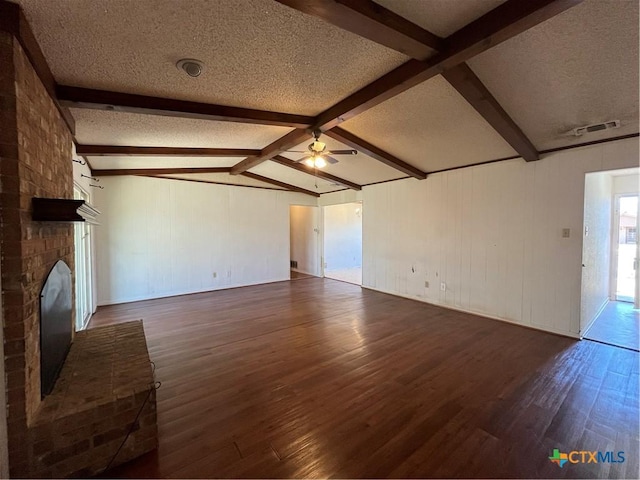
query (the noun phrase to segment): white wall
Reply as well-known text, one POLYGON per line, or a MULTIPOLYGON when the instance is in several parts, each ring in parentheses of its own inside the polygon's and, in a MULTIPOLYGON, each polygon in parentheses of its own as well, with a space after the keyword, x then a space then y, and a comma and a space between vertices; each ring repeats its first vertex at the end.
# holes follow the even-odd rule
POLYGON ((323 207, 324 227, 324 261, 326 265, 324 270, 325 276, 331 276, 330 271, 359 268, 362 266, 362 205, 358 203, 348 203, 337 205, 331 205, 323 207))
POLYGON ((550 154, 536 163, 514 160, 431 175, 424 181, 409 179, 365 187, 363 193, 364 215, 363 286, 567 335, 578 337, 580 328, 582 238, 585 173, 638 166, 638 139, 629 139, 550 154), (562 238, 562 228, 571 228, 571 238, 562 238), (440 282, 446 283, 446 291, 440 290, 440 282))
POLYGON ((351 189, 346 189, 340 191, 324 194, 318 199, 318 206, 325 206, 330 205, 343 204, 353 202, 357 202, 362 201, 362 191, 358 191, 351 189))
POLYGON ((100 217, 101 226, 95 228, 97 258, 98 300, 99 305, 118 303, 289 279, 289 203, 316 205, 316 197, 277 191, 128 176, 118 177, 102 177, 101 182, 105 189, 94 191, 95 205, 102 213, 100 217))
POLYGON ((610 281, 612 204, 612 193, 613 177, 608 173, 591 173, 586 175, 585 182, 584 205, 584 219, 582 269, 581 332, 584 333, 591 325, 609 299, 610 281))
POLYGON ((290 208, 290 259, 298 262, 298 266, 292 270, 316 276, 320 276, 319 234, 320 236, 319 213, 319 207, 292 205, 290 208))
POLYGON ((613 194, 637 194, 640 190, 640 175, 636 174, 628 174, 630 175, 613 176, 613 194))

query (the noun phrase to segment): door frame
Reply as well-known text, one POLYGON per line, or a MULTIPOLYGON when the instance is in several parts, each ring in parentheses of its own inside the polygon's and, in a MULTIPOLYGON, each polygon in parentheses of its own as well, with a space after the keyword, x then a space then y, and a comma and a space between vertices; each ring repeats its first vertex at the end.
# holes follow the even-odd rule
POLYGON ((361 227, 360 263, 361 275, 360 286, 362 286, 364 277, 364 230, 363 199, 358 199, 354 200, 337 203, 330 203, 326 205, 322 205, 320 212, 321 216, 320 221, 322 226, 321 229, 321 253, 322 251, 321 263, 322 277, 329 278, 332 277, 326 277, 325 273, 326 259, 325 251, 326 241, 326 234, 325 213, 327 208, 343 205, 359 204, 361 221, 360 223, 361 227))
MULTIPOLYGON (((324 277, 323 260, 323 212, 321 207, 317 205, 295 204, 289 204, 288 215, 288 229, 290 236, 292 227, 291 222, 291 207, 305 207, 315 209, 316 215, 316 225, 314 229, 316 236, 316 250, 315 254, 318 267, 317 270, 317 275, 313 273, 313 276, 324 277)), ((288 246, 288 267, 290 270, 291 252, 291 242, 289 239, 288 246)))
MULTIPOLYGON (((76 235, 76 229, 82 227, 84 230, 82 240, 84 244, 85 286, 85 300, 86 314, 81 323, 81 328, 78 329, 78 323, 77 318, 74 327, 78 331, 86 328, 92 316, 94 307, 93 302, 93 259, 92 250, 91 227, 88 223, 83 222, 74 224, 74 271, 75 307, 78 303, 77 276, 76 247, 75 243, 76 235)), ((74 198, 76 195, 76 191, 79 192, 83 200, 90 203, 90 193, 85 190, 82 186, 74 181, 74 198)), ((76 307, 76 316, 79 314, 76 307)))
MULTIPOLYGON (((610 270, 610 289, 609 296, 611 301, 617 301, 617 289, 618 257, 620 234, 619 221, 620 223, 620 214, 619 203, 621 198, 630 197, 638 197, 640 208, 640 193, 620 193, 614 195, 612 206, 613 210, 612 214, 611 237, 611 248, 610 257, 611 261, 610 270)), ((634 299, 634 305, 637 309, 640 300, 638 295, 639 283, 639 269, 636 268, 635 290, 634 299)), ((636 258, 638 258, 638 242, 636 242, 636 258)), ((638 214, 636 217, 636 232, 638 229, 638 214)))

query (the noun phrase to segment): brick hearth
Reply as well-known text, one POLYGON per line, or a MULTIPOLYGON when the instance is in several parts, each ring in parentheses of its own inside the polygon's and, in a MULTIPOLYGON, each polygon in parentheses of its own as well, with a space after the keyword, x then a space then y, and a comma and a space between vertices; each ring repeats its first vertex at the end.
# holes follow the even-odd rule
POLYGON ((44 399, 29 431, 30 457, 30 476, 43 478, 84 477, 102 472, 110 462, 130 430, 131 434, 111 465, 115 466, 157 448, 156 400, 153 375, 142 324, 140 320, 110 326, 95 328, 77 333, 53 392, 44 399))

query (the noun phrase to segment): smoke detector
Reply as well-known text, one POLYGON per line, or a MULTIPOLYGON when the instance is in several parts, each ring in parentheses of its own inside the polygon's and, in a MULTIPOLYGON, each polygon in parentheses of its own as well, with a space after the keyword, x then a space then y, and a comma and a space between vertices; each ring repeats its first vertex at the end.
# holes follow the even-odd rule
POLYGON ((579 127, 572 130, 572 133, 576 136, 581 136, 586 133, 591 133, 599 131, 611 129, 620 127, 620 120, 613 120, 606 122, 579 127))
POLYGON ((184 71, 191 77, 198 77, 202 72, 204 66, 202 62, 198 60, 192 59, 181 59, 176 63, 176 67, 180 70, 184 71))

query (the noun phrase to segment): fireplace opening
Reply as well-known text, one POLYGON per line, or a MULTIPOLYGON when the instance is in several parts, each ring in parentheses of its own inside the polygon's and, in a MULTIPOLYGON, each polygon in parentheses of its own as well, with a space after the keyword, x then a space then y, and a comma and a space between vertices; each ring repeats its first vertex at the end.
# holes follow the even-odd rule
POLYGON ((51 270, 43 286, 40 297, 40 349, 41 387, 42 397, 51 393, 55 384, 72 342, 72 295, 71 272, 67 264, 60 259, 51 270))

